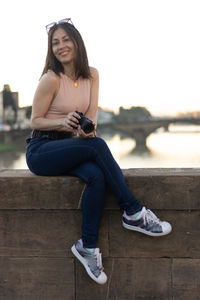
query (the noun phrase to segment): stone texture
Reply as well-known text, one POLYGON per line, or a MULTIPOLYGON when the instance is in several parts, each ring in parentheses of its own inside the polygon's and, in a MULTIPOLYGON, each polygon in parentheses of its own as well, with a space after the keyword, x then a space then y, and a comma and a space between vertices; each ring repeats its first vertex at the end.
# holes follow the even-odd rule
POLYGON ((189 300, 187 299, 195 300, 199 300, 200 298, 200 275, 199 277, 200 271, 200 259, 173 259, 172 277, 173 279, 173 294, 174 300, 189 300))
MULTIPOLYGON (((81 197, 85 185, 82 181, 75 177, 63 176, 52 177, 42 176, 37 176, 26 170, 0 170, 0 192, 1 198, 0 205, 0 209, 38 209, 42 208, 47 209, 75 209, 80 207, 81 197)), ((129 169, 123 171, 129 188, 142 204, 147 205, 152 209, 160 209, 164 210, 173 209, 199 209, 200 179, 200 169, 129 169)), ((109 194, 106 203, 106 209, 118 209, 115 197, 109 194)))
POLYGON ((134 195, 145 205, 147 205, 153 209, 161 209, 165 210, 172 209, 198 209, 199 207, 200 182, 200 169, 133 169, 135 170, 129 169, 131 170, 124 170, 124 174, 127 179, 128 186, 134 195))
POLYGON ((110 257, 150 257, 154 258, 159 257, 185 257, 200 258, 200 221, 200 211, 195 211, 191 212, 185 211, 163 211, 155 212, 163 220, 169 221, 172 225, 173 229, 169 235, 161 237, 152 237, 144 235, 140 233, 128 230, 122 227, 121 222, 121 212, 114 211, 110 213, 109 236, 109 241, 110 257))
POLYGON ((104 264, 105 270, 109 278, 108 282, 102 286, 97 285, 93 281, 88 279, 83 268, 80 264, 77 265, 76 280, 76 299, 79 300, 85 299, 90 300, 117 300, 115 299, 124 300, 130 299, 133 300, 164 300, 171 299, 171 259, 137 259, 129 258, 125 259, 121 258, 115 259, 104 259, 104 264))
POLYGON ((1 198, 0 205, 0 209, 66 209, 74 209, 80 207, 81 199, 82 192, 84 187, 84 183, 77 178, 69 177, 65 176, 59 177, 43 177, 34 175, 26 177, 26 173, 23 177, 0 177, 0 192, 1 198))
POLYGON ((124 229, 121 224, 121 212, 112 193, 108 191, 106 204, 101 225, 98 244, 103 254, 103 262, 109 281, 103 286, 98 285, 89 278, 83 267, 73 256, 70 249, 72 245, 81 235, 81 196, 85 186, 83 182, 76 178, 66 176, 52 177, 42 177, 33 175, 27 170, 0 170, 0 300, 65 300, 128 300, 174 300, 199 299, 200 283, 199 279, 200 263, 200 205, 199 201, 200 189, 200 169, 132 169, 123 171, 129 188, 143 204, 152 209, 162 219, 169 221, 173 227, 172 233, 167 236, 154 238, 124 229))
MULTIPOLYGON (((0 211, 0 234, 2 238, 0 240, 0 256, 13 256, 22 257, 26 256, 55 257, 72 257, 73 255, 70 250, 75 241, 81 237, 81 211, 57 210, 34 210, 14 211, 8 210, 6 211, 0 211)), ((105 255, 108 256, 108 225, 107 218, 104 217, 101 224, 100 237, 100 243, 105 255)))
POLYGON ((46 300, 44 299, 53 300, 62 300, 66 299, 71 300, 75 300, 75 289, 74 266, 74 260, 70 258, 10 258, 0 257, 0 299, 5 300, 46 300))

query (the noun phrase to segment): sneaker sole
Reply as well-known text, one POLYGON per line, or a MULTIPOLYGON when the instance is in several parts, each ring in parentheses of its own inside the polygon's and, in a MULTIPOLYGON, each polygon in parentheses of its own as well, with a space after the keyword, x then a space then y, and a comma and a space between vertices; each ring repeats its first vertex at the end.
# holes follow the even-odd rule
POLYGON ((130 230, 139 232, 147 235, 156 237, 157 236, 163 236, 169 234, 171 232, 172 228, 171 227, 168 231, 160 233, 153 233, 148 231, 141 228, 136 227, 131 225, 125 224, 127 223, 122 222, 122 226, 127 229, 130 230))
MULTIPOLYGON (((87 273, 93 280, 99 284, 105 284, 107 280, 107 276, 106 279, 104 282, 101 282, 97 279, 99 278, 96 278, 90 270, 90 269, 87 264, 83 258, 76 249, 75 245, 74 244, 71 248, 71 250, 75 257, 81 262, 85 269, 87 273)), ((107 275, 104 272, 105 276, 107 275)))

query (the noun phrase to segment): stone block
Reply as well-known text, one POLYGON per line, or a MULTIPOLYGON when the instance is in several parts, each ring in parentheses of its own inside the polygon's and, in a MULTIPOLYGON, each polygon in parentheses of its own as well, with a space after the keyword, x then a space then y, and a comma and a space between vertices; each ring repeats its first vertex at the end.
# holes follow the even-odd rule
POLYGON ((176 300, 189 300, 187 299, 195 300, 199 300, 200 298, 200 275, 199 277, 200 271, 200 259, 191 259, 187 258, 189 259, 173 259, 172 275, 173 281, 173 299, 176 300))
POLYGON ((127 183, 131 191, 142 204, 152 209, 160 209, 164 210, 173 209, 199 209, 200 180, 200 169, 192 169, 166 168, 160 169, 154 168, 156 169, 132 169, 124 170, 124 174, 127 180, 127 183))
MULTIPOLYGON (((81 197, 85 185, 82 181, 75 177, 65 176, 47 177, 49 176, 37 176, 33 174, 28 170, 0 170, 0 192, 1 196, 0 209, 38 209, 42 208, 47 209, 76 209, 80 207, 81 197)), ((164 210, 173 209, 178 209, 189 210, 199 209, 200 179, 200 169, 173 169, 133 169, 123 170, 128 186, 131 191, 142 204, 147 206, 152 209, 160 209, 164 210)), ((105 209, 119 209, 115 198, 112 193, 108 193, 105 209)))
POLYGON ((129 258, 125 259, 121 258, 110 259, 106 258, 104 262, 105 271, 108 276, 108 282, 101 287, 91 280, 88 279, 83 268, 80 264, 76 264, 76 300, 81 300, 85 299, 90 300, 104 300, 102 299, 110 300, 114 300, 118 299, 123 300, 131 299, 136 300, 166 300, 171 299, 171 259, 139 259, 129 258))
MULTIPOLYGON (((81 221, 82 219, 80 210, 73 211, 71 210, 38 210, 30 211, 32 210, 17 211, 5 210, 0 212, 0 233, 1 237, 0 242, 0 256, 16 256, 20 257, 29 256, 52 257, 72 257, 71 248, 75 241, 81 237, 81 221)), ((100 236, 99 242, 106 256, 108 255, 108 224, 107 219, 104 215, 101 225, 100 236)))
POLYGON ((15 257, 11 258, 0 257, 0 299, 5 300, 46 300, 44 299, 53 300, 61 300, 66 299, 71 300, 75 300, 75 289, 74 266, 74 260, 71 258, 41 258, 37 257, 27 258, 19 258, 15 257))
POLYGON ((7 175, 2 176, 2 171, 0 174, 0 192, 1 198, 0 205, 0 209, 76 209, 80 207, 81 199, 82 192, 84 187, 84 183, 77 178, 64 176, 57 177, 37 176, 32 174, 28 171, 20 171, 16 173, 8 172, 7 175), (19 174, 16 177, 10 176, 15 174, 19 174))
POLYGON ((109 236, 109 241, 110 257, 150 257, 154 258, 159 257, 185 257, 200 258, 200 241, 199 237, 200 229, 200 211, 153 211, 163 220, 169 221, 172 225, 173 229, 169 235, 160 237, 152 237, 133 231, 128 230, 122 227, 121 213, 117 211, 110 211, 109 236))

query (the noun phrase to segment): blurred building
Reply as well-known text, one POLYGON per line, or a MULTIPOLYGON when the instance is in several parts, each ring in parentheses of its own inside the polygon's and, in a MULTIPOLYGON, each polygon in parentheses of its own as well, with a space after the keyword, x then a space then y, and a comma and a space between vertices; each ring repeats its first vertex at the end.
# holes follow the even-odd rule
POLYGON ((0 93, 0 130, 19 129, 25 129, 30 127, 30 119, 32 107, 31 106, 23 107, 19 107, 19 101, 18 92, 12 92, 10 86, 7 84, 5 84, 2 91, 0 93))
POLYGON ((115 116, 113 112, 111 111, 105 110, 100 107, 98 107, 98 124, 113 123, 115 122, 115 116))
POLYGON ((9 85, 7 84, 5 84, 2 91, 0 93, 0 123, 3 124, 7 124, 11 125, 16 123, 17 119, 18 109, 18 92, 12 92, 9 85))

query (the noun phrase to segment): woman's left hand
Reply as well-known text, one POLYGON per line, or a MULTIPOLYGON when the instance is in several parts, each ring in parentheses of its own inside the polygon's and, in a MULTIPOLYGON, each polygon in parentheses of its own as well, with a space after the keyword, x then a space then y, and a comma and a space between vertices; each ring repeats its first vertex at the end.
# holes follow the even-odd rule
POLYGON ((86 133, 81 129, 80 125, 78 125, 77 134, 78 132, 77 136, 83 138, 91 138, 96 136, 96 128, 93 132, 87 133, 86 133))

